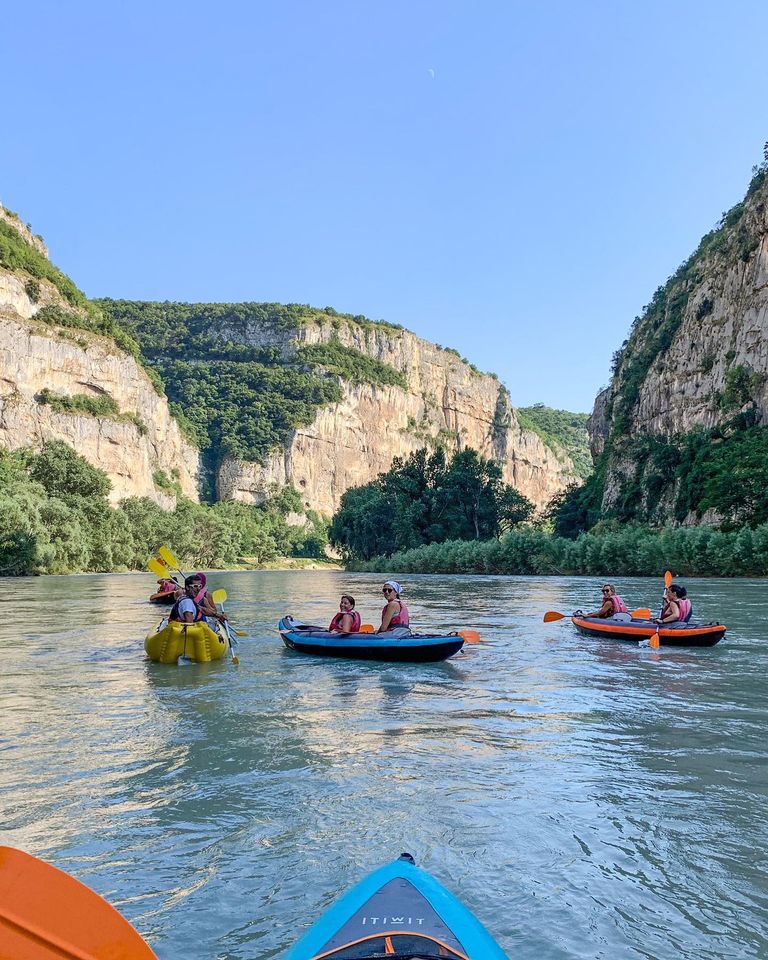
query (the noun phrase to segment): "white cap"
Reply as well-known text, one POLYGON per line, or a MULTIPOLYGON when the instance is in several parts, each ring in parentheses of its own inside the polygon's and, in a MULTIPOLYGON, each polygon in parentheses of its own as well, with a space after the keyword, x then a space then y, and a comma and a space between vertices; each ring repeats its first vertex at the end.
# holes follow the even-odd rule
POLYGON ((386 587, 390 587, 399 595, 402 589, 400 584, 396 581, 392 580, 387 580, 384 585, 386 587))

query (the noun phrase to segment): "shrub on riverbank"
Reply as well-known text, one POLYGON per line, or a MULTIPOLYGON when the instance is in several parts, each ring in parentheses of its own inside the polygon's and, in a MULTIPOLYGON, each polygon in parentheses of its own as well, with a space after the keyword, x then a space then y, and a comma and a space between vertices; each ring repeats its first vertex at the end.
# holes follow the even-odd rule
POLYGON ((108 505, 109 478, 62 442, 49 442, 37 453, 27 449, 11 452, 0 450, 0 576, 46 573, 103 572, 146 569, 147 560, 161 544, 169 542, 185 567, 225 567, 237 564, 242 556, 259 565, 288 554, 306 557, 323 556, 327 533, 323 520, 313 515, 306 527, 289 526, 284 519, 288 505, 285 490, 259 507, 227 501, 210 506, 179 498, 175 510, 167 513, 149 498, 129 498, 116 507, 108 505))
POLYGON ((575 540, 551 536, 533 527, 514 530, 497 540, 479 541, 448 541, 348 564, 350 570, 389 573, 450 573, 528 575, 660 576, 669 568, 678 576, 768 576, 768 523, 757 527, 724 532, 706 526, 659 530, 636 526, 581 536, 575 540))

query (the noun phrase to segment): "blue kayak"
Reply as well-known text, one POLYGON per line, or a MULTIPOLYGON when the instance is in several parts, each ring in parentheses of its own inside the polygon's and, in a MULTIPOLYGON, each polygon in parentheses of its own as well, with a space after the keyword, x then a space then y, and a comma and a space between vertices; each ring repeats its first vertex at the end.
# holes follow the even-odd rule
POLYGON ((407 628, 399 628, 383 633, 353 633, 345 634, 329 631, 323 627, 302 623, 287 615, 279 622, 278 629, 286 647, 299 652, 325 656, 386 661, 415 662, 434 662, 444 660, 458 652, 464 644, 464 639, 457 634, 434 635, 413 633, 407 628))
POLYGON ((416 958, 452 960, 508 960, 507 956, 473 914, 431 875, 416 867, 410 854, 403 854, 399 859, 372 872, 329 908, 288 953, 284 960, 361 960, 365 958, 416 958))

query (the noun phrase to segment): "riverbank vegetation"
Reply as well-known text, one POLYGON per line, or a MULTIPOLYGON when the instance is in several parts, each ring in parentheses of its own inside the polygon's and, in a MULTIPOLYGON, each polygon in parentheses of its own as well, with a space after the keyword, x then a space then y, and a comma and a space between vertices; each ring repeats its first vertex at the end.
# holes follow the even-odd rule
POLYGON ((497 539, 482 541, 448 541, 347 563, 350 570, 388 573, 412 573, 534 575, 660 576, 669 568, 679 576, 768 576, 768 523, 756 527, 724 532, 706 526, 657 530, 642 526, 629 526, 614 530, 585 534, 574 540, 554 536, 530 525, 516 529, 497 539))
POLYGON ((524 496, 503 481, 500 467, 494 462, 485 459, 471 449, 461 451, 448 458, 441 447, 433 452, 424 447, 407 458, 395 458, 392 468, 370 483, 347 490, 331 523, 330 541, 348 559, 368 560, 375 556, 453 539, 482 540, 494 537, 532 517, 535 508, 524 496))
POLYGON ((108 503, 109 478, 62 442, 48 442, 39 453, 27 449, 11 452, 0 450, 0 576, 46 573, 103 572, 146 569, 146 562, 162 543, 171 543, 183 565, 220 568, 241 564, 244 557, 254 566, 267 565, 286 555, 325 558, 327 527, 315 513, 307 516, 305 526, 288 525, 285 515, 301 511, 301 498, 294 489, 284 488, 259 507, 229 501, 208 506, 178 497, 175 510, 167 513, 149 498, 128 498, 115 508, 108 503))

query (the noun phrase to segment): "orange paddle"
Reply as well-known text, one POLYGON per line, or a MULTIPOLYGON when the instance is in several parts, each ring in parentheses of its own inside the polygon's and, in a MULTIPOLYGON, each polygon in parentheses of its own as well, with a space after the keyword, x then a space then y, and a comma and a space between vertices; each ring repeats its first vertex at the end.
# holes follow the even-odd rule
POLYGON ((462 637, 467 643, 477 643, 481 642, 481 637, 478 631, 471 630, 466 630, 462 631, 457 631, 458 635, 462 637))
MULTIPOLYGON (((557 621, 564 619, 570 615, 560 613, 556 611, 548 611, 544 614, 543 621, 545 623, 557 621)), ((639 608, 630 612, 630 616, 635 619, 650 619, 651 613, 650 609, 646 608, 639 608)))
POLYGON ((58 869, 22 851, 8 847, 0 847, 0 957, 16 960, 157 960, 156 956, 134 928, 106 901, 86 886, 58 869))

